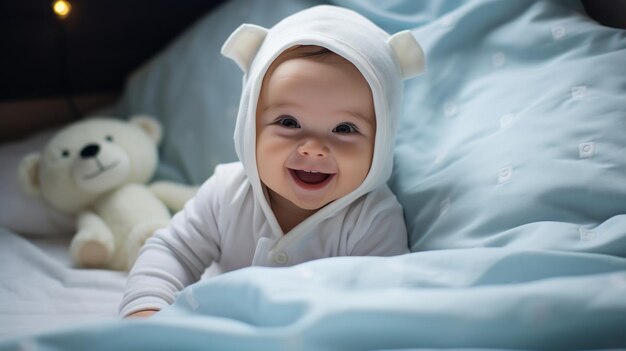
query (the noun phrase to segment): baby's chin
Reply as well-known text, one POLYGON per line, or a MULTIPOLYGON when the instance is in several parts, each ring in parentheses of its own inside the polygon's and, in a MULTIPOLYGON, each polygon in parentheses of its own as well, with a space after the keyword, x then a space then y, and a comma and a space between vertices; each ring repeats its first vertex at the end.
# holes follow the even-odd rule
POLYGON ((311 201, 304 201, 295 196, 288 194, 281 195, 279 194, 282 199, 291 206, 304 211, 316 211, 324 207, 329 202, 323 203, 311 201))
POLYGON ((329 199, 325 199, 316 201, 307 201, 296 197, 296 199, 291 199, 287 198, 287 200, 297 207, 303 210, 312 211, 317 211, 327 206, 345 195, 334 197, 329 199))
POLYGON ((327 199, 311 201, 308 201, 297 196, 293 194, 280 194, 276 193, 274 194, 279 195, 282 200, 287 202, 291 205, 303 211, 310 211, 315 212, 323 208, 329 204, 335 201, 337 199, 327 199))

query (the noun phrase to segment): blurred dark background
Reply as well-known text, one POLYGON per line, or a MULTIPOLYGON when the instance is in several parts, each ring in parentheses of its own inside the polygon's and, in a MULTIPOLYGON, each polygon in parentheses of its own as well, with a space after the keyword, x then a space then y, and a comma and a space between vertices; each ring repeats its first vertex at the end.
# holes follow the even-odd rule
POLYGON ((162 0, 69 0, 72 6, 71 14, 63 20, 59 20, 52 10, 53 0, 3 0, 0 5, 0 31, 2 38, 0 61, 0 80, 8 84, 0 85, 0 100, 46 97, 62 93, 69 86, 71 93, 88 93, 119 90, 127 74, 162 48, 193 22, 216 6, 221 1, 211 0, 186 0, 182 1, 162 0))
POLYGON ((220 4, 224 0, 70 0, 71 12, 66 18, 60 19, 53 11, 54 0, 1 0, 0 5, 0 73, 0 95, 0 141, 19 138, 35 124, 45 127, 61 123, 114 101, 121 91, 127 75, 162 49, 178 35, 202 16, 220 4))
MULTIPOLYGON (((68 0, 72 6, 71 13, 64 19, 59 19, 52 10, 54 0, 0 0, 0 99, 0 143, 21 138, 37 130, 69 122, 103 106, 111 105, 120 94, 129 73, 160 51, 178 35, 202 16, 225 0, 68 0)), ((585 9, 591 17, 608 26, 626 28, 626 0, 582 0, 585 9)))

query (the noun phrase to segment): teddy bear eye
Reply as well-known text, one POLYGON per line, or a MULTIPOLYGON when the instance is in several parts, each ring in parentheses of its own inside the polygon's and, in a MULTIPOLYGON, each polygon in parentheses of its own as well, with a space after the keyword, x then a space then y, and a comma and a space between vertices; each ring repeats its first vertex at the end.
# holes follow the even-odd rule
POLYGON ((113 142, 114 139, 113 136, 109 135, 108 134, 105 138, 106 141, 113 142))
POLYGON ((70 156, 70 154, 69 150, 62 150, 62 154, 61 152, 62 157, 66 158, 70 156))

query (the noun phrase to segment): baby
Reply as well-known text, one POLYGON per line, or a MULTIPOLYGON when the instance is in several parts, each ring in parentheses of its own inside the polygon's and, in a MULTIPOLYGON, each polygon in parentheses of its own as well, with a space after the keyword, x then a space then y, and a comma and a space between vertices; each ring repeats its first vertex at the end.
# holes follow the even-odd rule
POLYGON ((168 227, 157 231, 146 243, 130 274, 120 309, 120 316, 148 316, 173 302, 176 292, 200 279, 207 268, 213 275, 253 265, 272 266, 288 266, 323 257, 358 255, 390 256, 409 252, 407 234, 401 206, 386 185, 392 169, 394 133, 402 92, 402 80, 422 72, 424 68, 424 55, 418 43, 408 31, 390 36, 365 18, 350 10, 331 6, 317 6, 288 17, 270 29, 244 24, 232 34, 222 48, 222 53, 235 61, 244 72, 244 84, 234 137, 240 162, 220 165, 180 213, 176 214, 168 227))

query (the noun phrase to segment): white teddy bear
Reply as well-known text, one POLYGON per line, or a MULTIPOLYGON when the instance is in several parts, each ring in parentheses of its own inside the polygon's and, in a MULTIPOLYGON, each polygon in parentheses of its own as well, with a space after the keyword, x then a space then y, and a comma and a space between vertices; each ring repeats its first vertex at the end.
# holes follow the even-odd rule
POLYGON ((147 116, 135 116, 127 122, 113 118, 92 118, 79 121, 65 127, 56 133, 41 152, 25 156, 19 167, 19 176, 22 186, 28 193, 40 195, 51 206, 63 212, 76 216, 76 233, 70 245, 70 255, 79 266, 127 270, 132 266, 144 241, 157 229, 166 226, 171 218, 168 208, 177 212, 198 188, 166 182, 158 182, 149 187, 144 184, 152 177, 158 162, 157 146, 161 138, 161 125, 154 119, 147 116))

